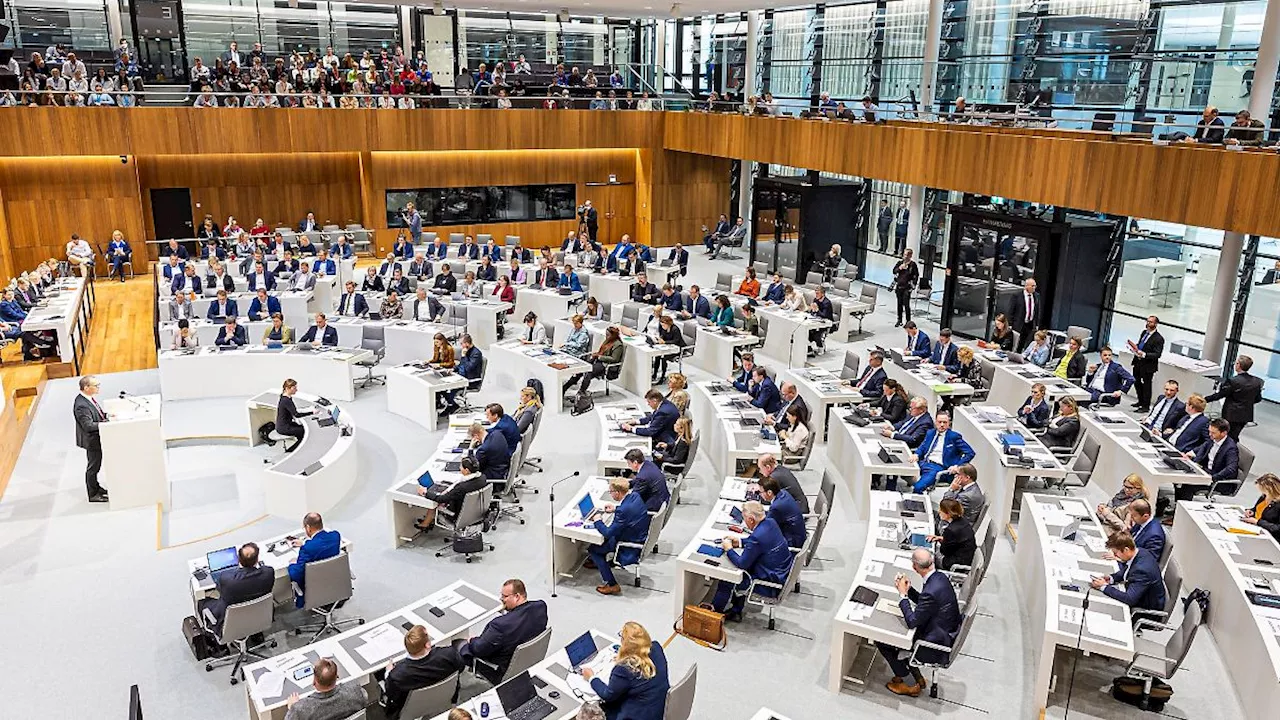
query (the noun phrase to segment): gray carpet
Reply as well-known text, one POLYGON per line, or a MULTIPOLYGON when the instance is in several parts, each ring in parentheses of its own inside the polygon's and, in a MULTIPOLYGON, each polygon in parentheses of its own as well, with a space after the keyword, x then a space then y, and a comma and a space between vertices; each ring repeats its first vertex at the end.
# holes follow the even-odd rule
MULTIPOLYGON (((298 526, 274 518, 198 543, 158 550, 154 510, 110 512, 83 499, 83 453, 74 447, 70 412, 75 380, 50 381, 0 510, 0 632, 7 657, 0 681, 5 717, 124 718, 129 685, 139 684, 148 717, 198 720, 246 716, 244 686, 230 687, 225 668, 208 673, 192 659, 179 630, 181 619, 192 612, 185 576, 185 562, 213 548, 272 536, 298 526)), ((695 661, 700 667, 694 718, 748 718, 763 704, 792 718, 875 717, 933 718, 1032 717, 1028 655, 1039 647, 1020 610, 1024 602, 1014 578, 1011 538, 1002 537, 977 600, 982 609, 963 657, 941 677, 941 699, 900 699, 883 689, 889 670, 878 660, 865 691, 831 694, 826 687, 831 618, 857 567, 865 528, 850 517, 847 489, 838 482, 835 508, 815 564, 801 576, 803 593, 787 599, 772 633, 756 615, 731 628, 728 649, 720 654, 678 637, 668 649, 674 679, 695 661)), ((548 599, 556 646, 592 626, 615 633, 625 620, 641 621, 659 641, 671 635, 675 562, 666 555, 646 567, 645 589, 625 588, 622 597, 601 598, 594 591, 598 576, 584 571, 549 596, 547 561, 548 483, 575 471, 594 472, 598 423, 594 417, 547 417, 532 453, 545 458, 546 472, 530 477, 543 494, 528 497, 525 526, 507 520, 490 538, 498 550, 470 564, 454 558, 435 559, 436 539, 393 551, 389 546, 384 492, 392 481, 424 461, 440 437, 385 411, 385 389, 375 387, 347 406, 358 424, 359 480, 357 487, 325 520, 354 543, 355 597, 343 613, 373 618, 421 597, 460 577, 496 591, 507 577, 523 577, 533 597, 548 599)), ((175 508, 161 527, 164 543, 180 542, 256 516, 252 483, 239 482, 240 470, 260 461, 258 450, 201 447, 175 449, 175 508)), ((1211 633, 1202 633, 1178 677, 1167 716, 1236 718, 1242 716, 1211 633)), ((1097 657, 1080 659, 1069 714, 1082 718, 1150 717, 1112 701, 1099 690, 1123 668, 1097 657)), ((694 464, 688 491, 664 533, 661 552, 675 553, 698 528, 720 484, 704 456, 694 464)), ((167 435, 239 430, 243 399, 165 404, 167 435)), ((103 376, 104 393, 158 391, 155 370, 103 376)), ((898 342, 888 306, 865 323, 871 334, 856 345, 898 342)), ((1071 667, 1070 655, 1059 653, 1061 673, 1048 716, 1062 717, 1071 667)), ((737 267, 695 258, 691 278, 706 280, 737 267)), ((828 459, 820 446, 801 481, 814 490, 828 459)), ((479 399, 514 404, 515 389, 488 386, 479 399)), ((276 618, 281 629, 305 621, 290 610, 279 609, 276 618)), ((835 344, 819 364, 838 367, 844 348, 835 344)), ((1277 451, 1266 447, 1257 467, 1274 467, 1277 451)), ((297 643, 292 634, 277 633, 284 646, 297 643)), ((565 483, 560 504, 572 489, 565 483)))

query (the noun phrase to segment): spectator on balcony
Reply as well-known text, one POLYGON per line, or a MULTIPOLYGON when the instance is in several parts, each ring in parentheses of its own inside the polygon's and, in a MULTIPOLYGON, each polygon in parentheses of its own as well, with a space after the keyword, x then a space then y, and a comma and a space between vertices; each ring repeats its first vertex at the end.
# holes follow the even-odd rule
POLYGON ((635 109, 642 111, 651 111, 655 109, 654 102, 649 96, 649 92, 642 92, 641 98, 637 100, 635 104, 635 109))
POLYGON ((532 71, 531 67, 524 54, 520 54, 517 61, 514 65, 513 72, 518 75, 531 75, 532 71))
POLYGON ((604 110, 608 109, 608 106, 602 95, 601 91, 597 90, 594 97, 590 102, 589 109, 594 110, 604 110))
POLYGON ((126 38, 121 37, 116 48, 113 51, 113 56, 117 68, 120 67, 122 57, 126 57, 133 54, 126 38))
POLYGON ((568 87, 580 87, 584 85, 584 80, 579 68, 575 65, 571 71, 570 75, 568 77, 568 87))
POLYGON ((190 71, 191 85, 192 91, 198 91, 211 84, 213 78, 211 69, 203 63, 202 58, 196 57, 190 71))
POLYGON ((837 103, 831 99, 830 94, 826 92, 821 92, 818 106, 819 110, 825 111, 829 109, 833 110, 837 109, 837 103))
POLYGON ((626 85, 623 76, 619 68, 615 68, 609 76, 609 83, 612 88, 622 88, 626 85))
POLYGON ((486 95, 493 84, 493 75, 488 71, 486 63, 481 62, 476 71, 472 76, 472 82, 473 92, 478 95, 486 95))
POLYGON ((74 52, 68 54, 66 59, 62 64, 62 72, 64 76, 73 77, 77 71, 80 73, 81 77, 87 77, 89 74, 85 65, 82 61, 78 60, 74 52))
POLYGON ((224 64, 229 66, 233 62, 238 66, 244 65, 245 59, 244 55, 239 51, 237 42, 233 40, 229 43, 228 50, 223 53, 220 59, 224 64))
POLYGON ((96 83, 94 87, 94 92, 88 96, 88 105, 93 106, 115 106, 115 99, 106 91, 101 83, 96 83))
POLYGON ((103 90, 109 92, 114 89, 112 78, 106 74, 105 68, 99 67, 89 79, 89 83, 90 87, 94 87, 98 85, 102 86, 103 90))
POLYGON ((493 85, 496 87, 506 87, 507 85, 505 67, 500 63, 495 66, 493 73, 493 85))
POLYGON ((500 90, 498 94, 497 105, 497 109, 511 109, 512 105, 511 101, 507 94, 507 90, 500 90))
POLYGON ((1225 133, 1225 144, 1233 146, 1260 146, 1263 142, 1265 126, 1263 122, 1253 119, 1250 112, 1245 108, 1236 113, 1235 120, 1225 133))
POLYGON ((81 70, 75 70, 71 75, 68 84, 68 88, 67 105, 83 105, 84 95, 88 93, 89 89, 89 85, 87 80, 81 70))
POLYGON ((583 81, 584 86, 593 88, 598 87, 599 83, 598 79, 594 72, 594 68, 589 68, 587 71, 583 81))
POLYGON ((1209 106, 1204 109, 1201 120, 1197 123, 1194 135, 1182 141, 1187 142, 1192 142, 1204 144, 1223 144, 1225 132, 1224 124, 1219 115, 1218 107, 1209 106))
MULTIPOLYGON (((557 64, 556 66, 553 84, 558 87, 568 87, 569 83, 569 76, 565 71, 564 64, 557 64)), ((37 54, 33 54, 33 64, 39 57, 38 52, 37 54)))
POLYGON ((219 104, 216 97, 214 96, 212 87, 208 85, 204 85, 201 89, 201 93, 196 99, 193 105, 195 107, 218 107, 219 104))
POLYGON ((46 62, 39 52, 33 52, 27 68, 33 78, 49 76, 53 67, 60 67, 60 65, 54 65, 46 62))
POLYGON ((67 91, 67 80, 62 76, 60 68, 54 67, 45 84, 46 89, 60 93, 67 91))

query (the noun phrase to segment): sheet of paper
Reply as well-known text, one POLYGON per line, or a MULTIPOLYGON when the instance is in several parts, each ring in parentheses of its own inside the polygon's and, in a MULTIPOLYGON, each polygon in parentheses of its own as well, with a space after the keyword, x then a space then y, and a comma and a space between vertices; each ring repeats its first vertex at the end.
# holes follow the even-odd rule
POLYGON ((894 558, 893 565, 904 570, 908 570, 912 568, 912 562, 909 556, 899 555, 894 558))
POLYGON ((1050 546, 1054 553, 1069 557, 1080 558, 1088 558, 1088 553, 1084 547, 1076 544, 1057 540, 1052 540, 1050 546))
POLYGON ((481 615, 485 612, 484 608, 469 599, 464 599, 452 606, 453 610, 468 620, 471 620, 481 615))
POLYGON ((1226 551, 1232 555, 1240 555, 1238 544, 1233 540, 1225 538, 1221 538, 1219 539, 1214 539, 1213 544, 1218 548, 1226 551))
POLYGON ((872 560, 866 563, 866 575, 870 577, 877 577, 881 576, 884 570, 884 563, 872 560))
POLYGON ((394 626, 384 625, 360 637, 365 642, 355 649, 366 665, 372 665, 404 651, 404 636, 394 626))
POLYGON ((1085 611, 1086 628, 1093 634, 1122 643, 1133 631, 1122 621, 1118 621, 1103 613, 1094 611, 1085 611))
POLYGON ((1280 637, 1280 619, 1276 618, 1267 618, 1267 622, 1271 632, 1276 635, 1280 637))
POLYGON ((1091 550, 1095 552, 1101 552, 1105 551, 1105 541, 1100 537, 1089 535, 1084 535, 1082 539, 1086 546, 1091 550))
POLYGON ((1080 623, 1081 611, 1080 607, 1063 605, 1059 607, 1059 618, 1064 623, 1072 625, 1077 625, 1080 623))
POLYGON ((847 619, 854 622, 864 621, 871 616, 875 609, 872 605, 864 605, 860 603, 850 603, 850 609, 847 615, 847 619))
POLYGON ((261 697, 277 697, 282 694, 286 677, 283 673, 272 671, 267 671, 259 676, 256 682, 256 687, 261 697))
POLYGON ((588 699, 593 700, 599 699, 591 687, 591 683, 580 674, 571 672, 566 676, 566 681, 571 690, 576 696, 579 692, 588 699))
POLYGON ((892 614, 899 617, 903 616, 902 611, 899 605, 888 598, 880 598, 876 603, 875 608, 884 612, 892 614))
POLYGON ((459 594, 452 590, 444 590, 431 595, 426 600, 426 605, 443 609, 462 601, 464 598, 459 594))

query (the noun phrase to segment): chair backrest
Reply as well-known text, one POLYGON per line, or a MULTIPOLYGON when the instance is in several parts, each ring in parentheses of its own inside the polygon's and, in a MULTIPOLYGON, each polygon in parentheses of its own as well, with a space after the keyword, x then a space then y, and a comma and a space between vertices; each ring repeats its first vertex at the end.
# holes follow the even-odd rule
POLYGON ((666 511, 668 502, 664 502, 656 512, 650 513, 650 522, 646 542, 646 549, 656 549, 657 544, 667 515, 666 511))
POLYGON ((828 509, 834 506, 835 481, 829 470, 825 469, 824 470, 820 486, 820 495, 825 497, 828 509))
POLYGON ((362 326, 362 341, 377 341, 380 347, 385 339, 384 331, 386 327, 379 323, 368 323, 362 326))
POLYGON ((732 282, 732 273, 717 273, 715 285, 715 289, 719 290, 728 291, 732 290, 731 284, 732 282))
POLYGON ((1083 341, 1082 349, 1086 351, 1090 350, 1090 343, 1092 336, 1092 330, 1083 326, 1073 325, 1069 325, 1066 332, 1068 341, 1072 337, 1078 337, 1083 341))
POLYGON ((565 253, 562 251, 555 251, 552 256, 553 258, 553 263, 558 266, 564 264, 565 253))
POLYGON ((762 261, 757 261, 752 264, 752 267, 756 270, 757 276, 762 282, 769 276, 769 273, 767 263, 762 261))
POLYGON ((970 570, 962 582, 959 600, 962 608, 970 604, 982 579, 986 560, 980 548, 975 550, 970 570))
POLYGON ((1166 539, 1160 556, 1158 560, 1160 569, 1165 570, 1172 556, 1172 551, 1174 543, 1173 539, 1174 537, 1172 533, 1166 533, 1166 539))
POLYGON ((822 274, 817 272, 810 271, 806 273, 805 285, 820 286, 823 282, 822 274))
POLYGON ((855 379, 859 376, 860 364, 860 356, 853 350, 846 350, 840 375, 841 379, 855 379))
POLYGON ((692 347, 696 345, 698 335, 697 330, 698 326, 696 320, 687 320, 685 321, 677 321, 680 326, 683 337, 687 347, 692 347))
POLYGON ((701 439, 700 431, 695 431, 691 442, 687 459, 684 469, 680 476, 684 477, 687 476, 696 459, 701 439))
POLYGON ((470 527, 481 523, 492 500, 493 486, 487 483, 483 488, 467 493, 464 498, 463 503, 456 518, 453 523, 454 527, 460 529, 470 527))
POLYGON ((639 306, 633 303, 624 303, 622 310, 621 324, 632 329, 638 329, 638 321, 640 309, 639 306))
MULTIPOLYGON (((350 716, 343 720, 367 720, 367 713, 366 709, 361 709, 361 710, 350 716)), ((403 717, 410 717, 406 715, 403 715, 403 717)))
POLYGON ((695 662, 680 680, 669 688, 665 703, 664 720, 688 720, 691 716, 693 701, 695 696, 697 675, 697 665, 695 662))
POLYGON ((350 598, 353 593, 353 587, 350 569, 349 555, 343 551, 334 557, 319 561, 307 563, 304 567, 305 591, 305 609, 309 610, 322 607, 350 598))
POLYGON ((981 362, 979 368, 981 376, 986 384, 986 388, 991 388, 993 385, 996 369, 994 364, 989 362, 981 362))
POLYGON ((945 667, 949 667, 960 655, 971 629, 977 613, 977 603, 971 603, 965 610, 961 626, 954 642, 945 667))
POLYGON ((518 470, 524 463, 537 428, 537 420, 535 415, 535 422, 530 425, 521 436, 519 445, 520 449, 519 462, 513 464, 518 470))
POLYGON ((846 277, 837 277, 832 280, 835 292, 839 293, 848 297, 851 291, 852 280, 846 277))
POLYGON ((999 531, 995 522, 989 522, 980 548, 984 557, 988 562, 993 556, 996 541, 998 537, 999 531))
POLYGON ((438 232, 423 232, 422 235, 422 240, 427 244, 434 244, 434 243, 438 237, 438 232))
POLYGON ((1177 629, 1169 636, 1164 651, 1165 657, 1173 662, 1170 676, 1180 667, 1188 652, 1199 627, 1203 623, 1204 615, 1200 602, 1190 602, 1177 629))
POLYGON ((247 638, 257 633, 264 633, 270 630, 272 625, 274 602, 273 593, 269 592, 260 597, 228 606, 225 613, 221 636, 222 644, 247 638))
POLYGON ((462 244, 465 236, 464 233, 449 233, 449 237, 448 241, 450 245, 462 244))
MULTIPOLYGON (((1100 451, 1100 444, 1093 436, 1085 434, 1080 451, 1070 469, 1075 473, 1087 484, 1097 463, 1097 459, 1100 451)), ((1085 433, 1082 428, 1081 433, 1085 433)))
POLYGON ((434 684, 414 690, 407 696, 401 710, 399 717, 405 720, 417 720, 421 718, 431 718, 443 713, 452 707, 452 701, 459 682, 459 673, 456 672, 434 684))
POLYGON ((878 287, 873 285, 863 284, 861 288, 860 295, 859 297, 862 302, 871 304, 873 307, 873 311, 878 298, 878 287))
POLYGON ((493 239, 492 234, 477 234, 475 239, 477 243, 482 246, 485 245, 493 239))
POLYGON ((504 239, 504 244, 508 247, 512 247, 520 243, 520 236, 516 235, 506 235, 504 239))
POLYGON ((1164 568, 1163 573, 1163 577, 1166 589, 1166 602, 1164 610, 1168 613, 1172 614, 1173 610, 1177 603, 1182 585, 1183 580, 1180 565, 1177 561, 1170 560, 1164 568))
POLYGON ((531 639, 517 646, 512 655, 511 661, 503 678, 504 681, 523 673, 546 657, 549 648, 552 635, 552 628, 548 626, 543 632, 531 639))
POLYGON ((1249 473, 1256 459, 1256 454, 1251 450, 1239 443, 1238 448, 1238 466, 1237 479, 1242 483, 1248 479, 1249 473))

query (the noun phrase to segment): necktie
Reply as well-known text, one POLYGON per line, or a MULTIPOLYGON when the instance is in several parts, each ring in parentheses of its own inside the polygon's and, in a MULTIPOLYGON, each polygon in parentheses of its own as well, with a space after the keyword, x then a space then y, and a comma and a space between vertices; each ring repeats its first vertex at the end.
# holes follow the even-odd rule
POLYGON ((106 414, 101 407, 98 402, 94 398, 90 398, 93 404, 97 410, 99 414, 99 419, 101 420, 106 418, 106 414))
POLYGON ((864 374, 857 384, 858 389, 861 390, 865 385, 874 371, 874 368, 868 367, 864 372, 864 374))
POLYGON ((1162 397, 1152 419, 1152 426, 1158 428, 1162 425, 1162 419, 1169 404, 1170 404, 1167 397, 1162 397))
POLYGON ((1026 293, 1026 318, 1029 323, 1032 317, 1033 305, 1033 301, 1031 293, 1026 293))
POLYGON ((935 433, 935 437, 929 448, 928 452, 924 456, 926 460, 933 454, 937 447, 939 441, 942 439, 943 435, 940 433, 935 433))
POLYGON ((1148 332, 1144 330, 1140 337, 1140 339, 1137 345, 1140 350, 1143 346, 1148 336, 1148 332))

